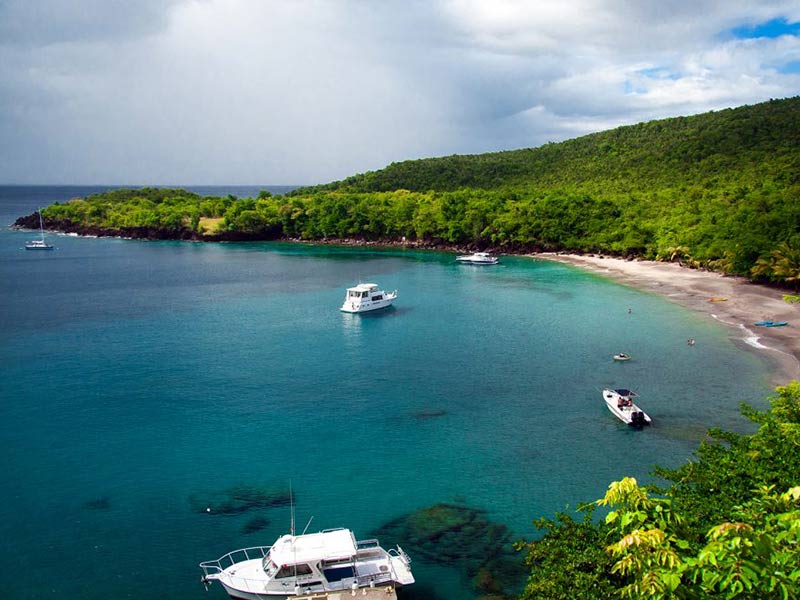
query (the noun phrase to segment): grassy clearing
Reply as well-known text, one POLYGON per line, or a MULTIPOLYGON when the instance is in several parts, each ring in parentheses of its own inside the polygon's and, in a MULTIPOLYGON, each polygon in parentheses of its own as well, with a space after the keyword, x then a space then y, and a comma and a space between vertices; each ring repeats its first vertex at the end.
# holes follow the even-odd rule
POLYGON ((200 228, 204 235, 212 235, 216 233, 220 225, 224 218, 219 218, 201 217, 199 223, 200 228))

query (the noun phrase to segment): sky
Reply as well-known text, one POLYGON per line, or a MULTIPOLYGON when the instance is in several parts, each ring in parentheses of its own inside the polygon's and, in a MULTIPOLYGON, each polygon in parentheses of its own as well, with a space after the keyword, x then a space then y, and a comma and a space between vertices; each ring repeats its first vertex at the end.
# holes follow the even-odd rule
POLYGON ((167 185, 194 184, 287 185, 325 183, 408 159, 533 147, 627 124, 732 107, 800 95, 800 2, 796 0, 63 0, 0 0, 0 183, 167 185))

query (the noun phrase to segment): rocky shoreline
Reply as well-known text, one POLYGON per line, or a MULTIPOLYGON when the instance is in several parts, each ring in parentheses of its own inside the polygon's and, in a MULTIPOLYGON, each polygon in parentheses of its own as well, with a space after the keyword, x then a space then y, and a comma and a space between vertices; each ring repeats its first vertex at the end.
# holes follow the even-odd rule
MULTIPOLYGON (((482 250, 521 255, 539 252, 546 249, 537 246, 503 247, 488 247, 475 244, 463 245, 453 245, 437 242, 401 239, 386 239, 368 240, 357 238, 338 238, 304 239, 285 236, 278 232, 247 233, 243 232, 226 232, 218 234, 202 234, 187 228, 175 229, 167 229, 152 227, 136 227, 114 228, 88 227, 65 220, 42 219, 45 230, 57 233, 73 234, 89 237, 115 237, 119 238, 156 241, 233 242, 283 241, 297 243, 338 245, 345 246, 402 248, 462 252, 482 250)), ((39 217, 37 213, 18 218, 12 225, 13 228, 39 230, 39 217)))

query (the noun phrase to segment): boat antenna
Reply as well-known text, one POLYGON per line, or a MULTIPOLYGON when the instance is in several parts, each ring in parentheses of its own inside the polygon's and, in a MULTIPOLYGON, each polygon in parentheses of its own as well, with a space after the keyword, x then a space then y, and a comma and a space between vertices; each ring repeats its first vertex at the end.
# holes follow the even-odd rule
POLYGON ((292 488, 291 479, 289 485, 290 509, 290 534, 294 537, 295 526, 294 528, 295 518, 294 507, 293 503, 292 488))
POLYGON ((305 535, 306 532, 312 521, 314 517, 313 515, 312 515, 304 529, 301 535, 305 535))
POLYGON ((290 529, 293 558, 293 571, 296 595, 298 591, 297 574, 296 544, 295 533, 295 511, 293 501, 292 488, 291 479, 289 485, 290 507, 290 529))

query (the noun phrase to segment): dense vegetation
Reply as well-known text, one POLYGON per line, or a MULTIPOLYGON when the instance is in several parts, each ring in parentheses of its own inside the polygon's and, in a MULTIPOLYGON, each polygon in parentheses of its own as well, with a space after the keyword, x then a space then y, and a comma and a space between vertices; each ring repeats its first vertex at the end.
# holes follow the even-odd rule
POLYGON ((760 413, 746 406, 743 413, 760 426, 754 435, 737 435, 720 431, 711 431, 711 441, 701 445, 694 459, 675 470, 660 469, 656 472, 672 484, 665 489, 643 489, 630 477, 611 484, 605 497, 583 508, 584 518, 576 522, 567 514, 537 523, 546 532, 542 540, 520 544, 532 573, 522 600, 596 599, 617 596, 625 598, 734 598, 783 599, 800 597, 800 383, 777 388, 769 410, 760 413), (591 518, 598 505, 612 510, 599 522, 591 518))
POLYGON ((185 191, 160 189, 119 190, 49 207, 44 213, 47 225, 72 230, 90 229, 149 237, 216 239, 351 239, 456 246, 493 247, 501 251, 568 250, 681 261, 692 266, 711 268, 764 280, 798 283, 800 268, 800 97, 686 117, 667 119, 620 128, 538 148, 470 156, 458 156, 401 162, 380 170, 322 186, 298 189, 282 197, 263 192, 256 198, 202 198, 185 191))

